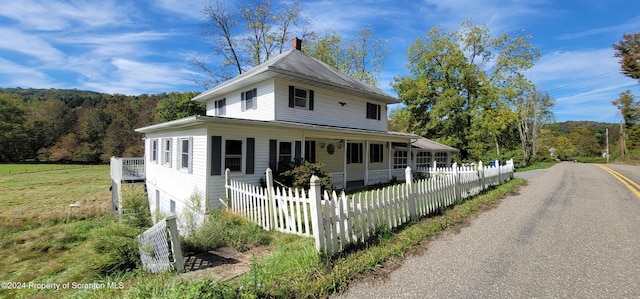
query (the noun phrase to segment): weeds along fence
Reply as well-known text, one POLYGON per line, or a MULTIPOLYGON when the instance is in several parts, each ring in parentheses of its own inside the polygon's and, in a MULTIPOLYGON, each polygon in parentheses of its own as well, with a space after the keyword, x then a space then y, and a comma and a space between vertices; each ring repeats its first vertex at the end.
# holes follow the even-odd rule
POLYGON ((158 273, 170 270, 175 270, 179 272, 184 272, 184 260, 180 244, 176 218, 174 214, 159 221, 153 226, 138 236, 138 242, 141 259, 143 265, 143 269, 152 273, 158 273))
POLYGON ((506 164, 484 167, 481 162, 475 167, 457 167, 456 163, 452 168, 434 171, 429 178, 414 181, 411 168, 405 168, 405 183, 380 189, 358 193, 348 196, 344 193, 322 191, 317 177, 312 177, 310 190, 306 191, 273 187, 271 170, 267 170, 267 187, 265 188, 231 180, 227 173, 226 180, 227 194, 232 212, 260 225, 267 230, 275 230, 314 238, 317 250, 328 255, 332 255, 345 249, 350 244, 364 243, 383 229, 394 229, 408 222, 412 219, 426 216, 477 194, 490 187, 504 183, 513 177, 514 168, 513 161, 509 160, 506 164))

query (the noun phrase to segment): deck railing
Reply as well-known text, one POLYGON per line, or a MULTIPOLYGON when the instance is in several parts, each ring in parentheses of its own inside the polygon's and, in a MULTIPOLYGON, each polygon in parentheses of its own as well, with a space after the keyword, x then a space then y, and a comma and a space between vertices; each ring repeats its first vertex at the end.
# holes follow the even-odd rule
POLYGON ((110 165, 111 165, 111 176, 114 181, 126 181, 145 180, 145 169, 144 158, 140 157, 130 158, 120 158, 112 157, 110 165))

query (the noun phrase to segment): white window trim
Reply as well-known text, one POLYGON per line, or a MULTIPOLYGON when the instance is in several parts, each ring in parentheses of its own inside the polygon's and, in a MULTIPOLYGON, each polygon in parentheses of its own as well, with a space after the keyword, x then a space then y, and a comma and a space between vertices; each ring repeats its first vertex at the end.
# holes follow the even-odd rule
POLYGON ((310 91, 309 89, 295 87, 294 85, 294 107, 292 108, 307 109, 308 109, 309 105, 310 91), (296 95, 296 90, 301 90, 305 91, 306 95, 304 98, 296 95), (297 105, 297 99, 304 99, 305 103, 305 105, 303 106, 297 105))
POLYGON ((231 173, 238 174, 245 174, 245 170, 246 152, 245 148, 246 146, 246 138, 243 138, 239 139, 223 139, 223 165, 223 169, 227 169, 228 168, 226 164, 227 155, 226 145, 227 141, 240 141, 241 143, 241 147, 240 145, 241 151, 240 157, 241 161, 240 166, 240 170, 231 170, 231 173))
POLYGON ((185 171, 190 174, 192 173, 193 165, 193 137, 188 137, 186 138, 179 138, 178 141, 178 159, 177 163, 178 165, 178 169, 182 171, 185 171), (187 158, 187 166, 183 165, 183 155, 185 154, 183 151, 183 144, 184 140, 188 142, 187 158))
POLYGON ((150 140, 150 147, 151 151, 150 156, 150 162, 156 163, 157 164, 159 159, 160 153, 160 144, 159 140, 155 138, 150 140), (154 156, 154 143, 155 145, 155 159, 154 156))
POLYGON ((172 143, 173 143, 171 138, 163 138, 162 141, 162 165, 166 166, 171 167, 172 163, 172 143), (169 144, 167 149, 167 140, 169 144))

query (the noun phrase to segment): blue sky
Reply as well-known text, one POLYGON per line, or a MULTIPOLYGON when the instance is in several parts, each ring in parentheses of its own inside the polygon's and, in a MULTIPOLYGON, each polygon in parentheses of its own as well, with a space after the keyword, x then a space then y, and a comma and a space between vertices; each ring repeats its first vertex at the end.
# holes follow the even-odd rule
MULTIPOLYGON (((394 77, 407 74, 405 53, 415 38, 423 37, 432 26, 439 25, 447 29, 457 29, 466 18, 473 18, 473 22, 486 24, 493 34, 508 33, 524 33, 533 35, 532 44, 541 49, 542 57, 526 75, 541 89, 546 90, 558 101, 554 110, 557 121, 584 120, 615 122, 620 120, 616 109, 610 103, 627 88, 640 97, 640 82, 620 75, 618 62, 611 46, 622 38, 622 34, 640 32, 640 1, 634 0, 415 0, 350 1, 346 0, 302 0, 303 12, 312 19, 313 29, 320 32, 330 28, 348 38, 358 29, 371 25, 376 39, 386 40, 390 53, 385 62, 379 87, 396 97, 390 85, 394 77)), ((0 0, 0 87, 77 89, 132 95, 180 91, 202 91, 189 79, 200 75, 188 63, 189 58, 206 56, 210 46, 200 33, 203 16, 200 12, 204 0, 168 0, 146 1, 110 0, 92 1, 53 0, 0 0)))

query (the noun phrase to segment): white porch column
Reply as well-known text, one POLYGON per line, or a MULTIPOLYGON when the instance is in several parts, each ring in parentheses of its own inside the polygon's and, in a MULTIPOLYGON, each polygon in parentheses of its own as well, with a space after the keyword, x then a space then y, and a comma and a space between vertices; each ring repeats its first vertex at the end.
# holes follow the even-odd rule
POLYGON ((369 159, 370 153, 369 140, 365 140, 365 145, 364 143, 365 149, 363 149, 365 162, 365 168, 364 185, 367 186, 369 185, 369 159))
POLYGON ((346 138, 342 140, 344 140, 343 149, 343 188, 346 189, 347 185, 347 147, 348 141, 346 138))
POLYGON ((388 160, 387 158, 388 164, 388 180, 390 181, 392 177, 392 160, 391 149, 392 147, 390 142, 387 142, 386 145, 388 156, 388 160))

